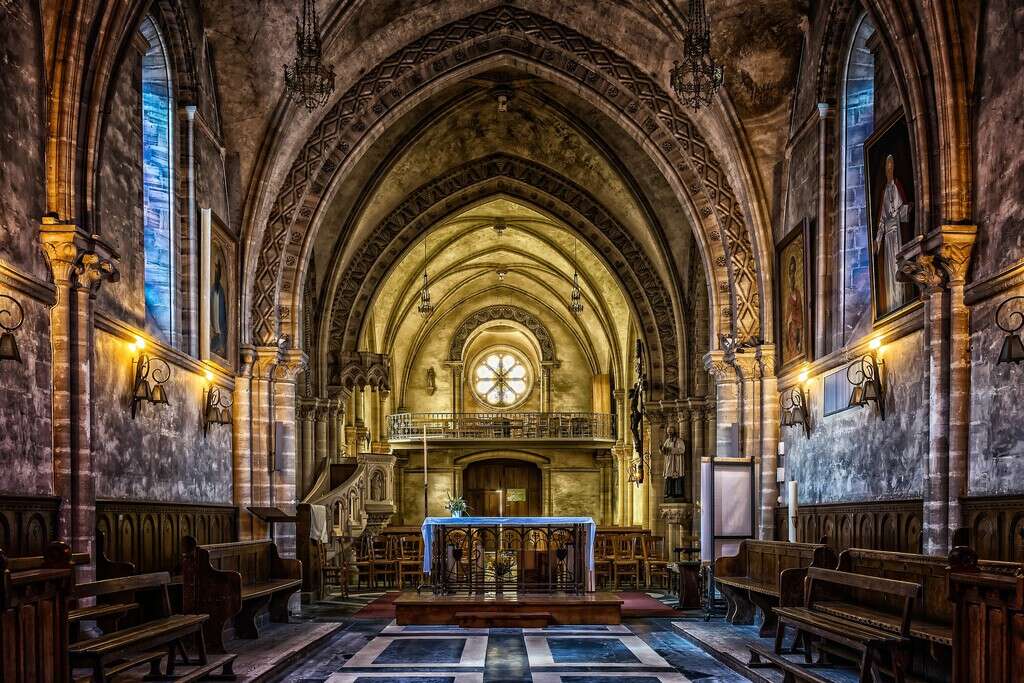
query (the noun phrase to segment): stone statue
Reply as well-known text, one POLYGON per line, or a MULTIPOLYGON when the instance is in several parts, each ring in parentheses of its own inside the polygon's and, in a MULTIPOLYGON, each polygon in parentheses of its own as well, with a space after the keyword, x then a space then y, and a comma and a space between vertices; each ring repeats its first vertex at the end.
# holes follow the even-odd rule
POLYGON ((884 291, 886 295, 885 311, 892 311, 902 306, 905 301, 905 286, 896 279, 898 268, 897 255, 902 246, 901 224, 908 222, 911 204, 906 201, 903 189, 895 177, 893 155, 887 155, 885 163, 886 183, 881 202, 875 240, 875 254, 881 253, 881 263, 884 274, 884 291))
POLYGON ((426 390, 428 395, 433 395, 436 391, 436 373, 433 367, 429 367, 426 372, 426 390))
POLYGON ((685 498, 685 458, 686 446, 684 440, 679 436, 675 425, 670 424, 667 429, 667 436, 660 449, 664 459, 665 493, 665 498, 685 498))

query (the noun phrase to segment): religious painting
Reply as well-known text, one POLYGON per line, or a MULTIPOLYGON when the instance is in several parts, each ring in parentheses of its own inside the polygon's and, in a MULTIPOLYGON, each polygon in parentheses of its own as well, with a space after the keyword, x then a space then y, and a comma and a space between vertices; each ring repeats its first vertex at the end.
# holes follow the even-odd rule
POLYGON ((869 242, 875 322, 879 321, 915 301, 913 286, 897 279, 898 267, 897 254, 913 237, 916 200, 913 160, 908 126, 902 112, 875 130, 877 131, 864 142, 869 242))
POLYGON ((811 220, 805 219, 791 229, 778 246, 776 268, 779 280, 778 296, 780 365, 783 372, 794 366, 812 359, 812 271, 813 259, 812 242, 813 224, 811 220))
POLYGON ((202 288, 201 306, 202 352, 203 360, 212 360, 227 369, 233 369, 236 343, 235 334, 236 249, 234 240, 225 227, 208 209, 202 209, 203 250, 201 282, 202 288))

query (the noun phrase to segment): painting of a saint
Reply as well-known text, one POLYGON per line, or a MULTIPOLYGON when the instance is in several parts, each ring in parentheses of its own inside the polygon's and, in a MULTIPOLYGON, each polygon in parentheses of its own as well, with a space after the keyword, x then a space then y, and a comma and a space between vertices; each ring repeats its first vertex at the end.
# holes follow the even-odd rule
POLYGON ((780 278, 779 303, 780 309, 780 327, 779 331, 781 362, 783 368, 810 359, 811 334, 809 302, 810 279, 808 254, 810 249, 810 228, 809 221, 805 221, 789 232, 778 248, 778 270, 780 278))
POLYGON ((913 300, 913 293, 907 284, 898 280, 897 275, 899 270, 898 253, 913 236, 914 187, 909 134, 903 117, 899 116, 887 125, 883 126, 865 142, 865 158, 867 173, 872 259, 875 311, 876 320, 901 308, 913 300))
POLYGON ((228 352, 228 300, 225 281, 227 276, 223 251, 219 247, 215 248, 213 259, 213 270, 210 294, 210 351, 222 358, 227 358, 228 352))

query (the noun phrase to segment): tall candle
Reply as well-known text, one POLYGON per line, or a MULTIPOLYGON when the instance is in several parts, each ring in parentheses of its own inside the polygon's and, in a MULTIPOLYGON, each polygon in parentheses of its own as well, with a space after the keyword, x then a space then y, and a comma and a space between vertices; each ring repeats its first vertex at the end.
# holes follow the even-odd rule
POLYGON ((789 526, 788 537, 791 542, 796 542, 797 538, 797 517, 798 513, 797 494, 798 487, 795 479, 788 482, 788 514, 789 526))

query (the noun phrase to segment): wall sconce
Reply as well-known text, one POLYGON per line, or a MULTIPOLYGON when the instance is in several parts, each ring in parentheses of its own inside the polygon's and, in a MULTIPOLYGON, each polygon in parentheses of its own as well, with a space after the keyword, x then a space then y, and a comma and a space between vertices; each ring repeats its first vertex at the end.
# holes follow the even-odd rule
POLYGON ((13 298, 7 295, 0 295, 0 327, 3 331, 0 335, 0 361, 14 361, 22 364, 22 359, 13 333, 21 327, 24 321, 24 312, 22 306, 13 298))
MULTIPOLYGON (((205 438, 211 425, 231 425, 231 416, 230 409, 232 405, 230 395, 219 387, 210 384, 204 391, 203 433, 205 438)), ((208 369, 205 374, 208 383, 212 383, 214 374, 208 369)))
POLYGON ((1004 319, 1002 315, 1005 307, 1015 301, 1024 300, 1024 296, 1015 296, 1007 299, 1001 303, 996 312, 996 318, 997 326, 1006 334, 998 360, 998 364, 1009 363, 1019 364, 1024 361, 1024 342, 1019 334, 1024 326, 1024 313, 1020 310, 1013 310, 1004 319))
MULTIPOLYGON (((134 420, 136 416, 139 403, 148 402, 155 405, 168 405, 168 400, 164 383, 169 379, 170 369, 166 362, 158 358, 153 358, 143 353, 139 353, 138 358, 132 361, 135 366, 134 381, 131 400, 131 415, 134 420)), ((145 340, 136 335, 134 342, 128 346, 132 352, 140 352, 145 348, 145 340)))
POLYGON ((803 386, 807 378, 807 373, 803 371, 800 375, 800 383, 781 394, 780 401, 782 410, 781 423, 782 427, 803 426, 806 437, 810 438, 811 429, 809 420, 807 399, 803 386))
POLYGON ((851 363, 847 369, 848 382, 854 387, 849 400, 848 407, 864 406, 873 403, 877 406, 881 420, 885 420, 884 397, 884 389, 881 376, 881 368, 884 364, 880 357, 879 352, 882 343, 878 337, 869 342, 869 352, 851 363))

